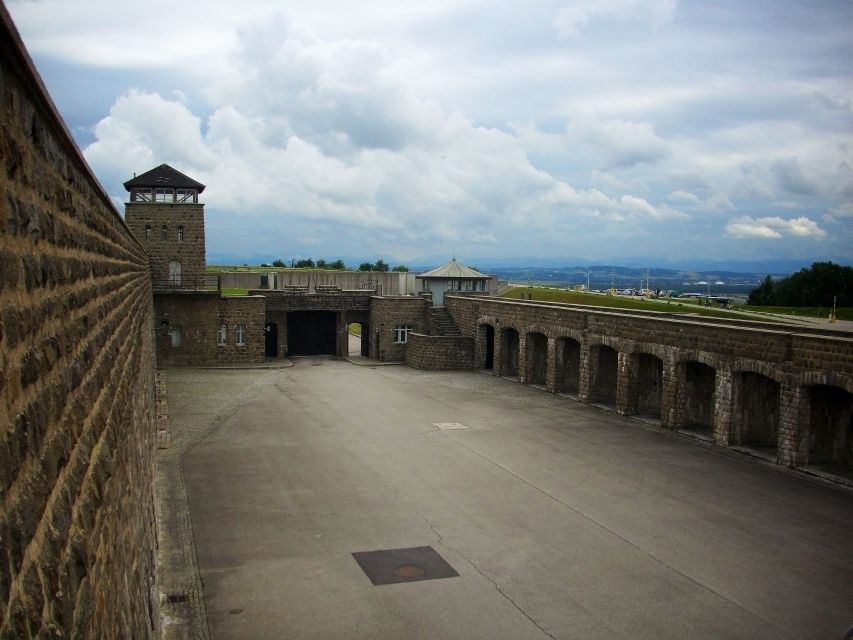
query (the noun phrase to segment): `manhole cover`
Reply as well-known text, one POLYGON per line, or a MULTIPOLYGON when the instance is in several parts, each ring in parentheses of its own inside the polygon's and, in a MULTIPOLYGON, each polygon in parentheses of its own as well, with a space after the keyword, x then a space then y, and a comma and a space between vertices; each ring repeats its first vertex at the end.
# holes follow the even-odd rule
POLYGON ((401 578, 415 578, 423 576, 426 572, 423 568, 412 565, 405 565, 394 570, 394 575, 401 578))
POLYGON ((374 585, 382 585, 435 579, 455 577, 459 575, 435 550, 428 546, 422 547, 362 552, 356 552, 352 554, 358 564, 374 585))

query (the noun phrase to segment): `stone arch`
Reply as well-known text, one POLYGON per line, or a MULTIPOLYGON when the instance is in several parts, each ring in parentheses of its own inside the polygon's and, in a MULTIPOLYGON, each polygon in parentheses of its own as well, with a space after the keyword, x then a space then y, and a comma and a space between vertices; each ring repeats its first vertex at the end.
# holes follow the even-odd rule
POLYGON ((733 375, 741 373, 755 373, 770 379, 781 385, 786 382, 786 374, 780 370, 778 366, 764 361, 741 358, 737 358, 730 364, 730 370, 733 375))
POLYGON ((499 347, 501 355, 497 364, 498 374, 503 376, 514 377, 519 377, 520 336, 519 331, 513 326, 505 325, 500 327, 499 334, 499 347))
POLYGON ((530 384, 545 385, 547 379, 549 338, 546 334, 538 331, 528 331, 525 335, 525 381, 530 384))
POLYGON ((796 386, 810 386, 821 385, 837 387, 853 394, 853 377, 841 375, 831 371, 806 371, 795 377, 791 382, 796 386))
POLYGON ((824 465, 846 473, 853 467, 853 382, 849 377, 826 371, 810 371, 800 376, 803 391, 802 396, 806 404, 805 409, 800 415, 806 423, 805 434, 808 464, 824 465))
POLYGON ((609 344, 607 340, 596 340, 588 346, 589 352, 588 366, 589 384, 589 401, 610 404, 616 404, 618 377, 618 350, 609 344))
POLYGON ((493 370, 495 365, 495 357, 496 335, 495 325, 489 322, 478 321, 478 326, 475 348, 476 368, 489 371, 493 370))
POLYGON ((690 359, 678 360, 675 370, 676 382, 678 389, 675 403, 680 411, 675 427, 685 427, 689 429, 710 433, 714 426, 716 403, 716 386, 717 368, 708 363, 708 359, 690 359))
POLYGON ((555 392, 560 393, 567 393, 576 395, 579 393, 581 358, 581 340, 563 332, 556 341, 555 392))
POLYGON ((632 396, 629 400, 629 404, 637 414, 660 418, 661 414, 663 395, 663 380, 664 360, 656 354, 643 350, 631 353, 631 363, 633 383, 630 388, 632 396))
POLYGON ((555 331, 553 327, 546 326, 534 323, 523 326, 520 332, 526 335, 537 333, 544 335, 547 338, 551 338, 555 337, 555 331))
POLYGON ((732 373, 732 418, 729 437, 729 441, 734 444, 742 444, 757 448, 768 448, 775 449, 778 445, 781 410, 781 388, 783 375, 768 376, 766 367, 740 367, 732 373))

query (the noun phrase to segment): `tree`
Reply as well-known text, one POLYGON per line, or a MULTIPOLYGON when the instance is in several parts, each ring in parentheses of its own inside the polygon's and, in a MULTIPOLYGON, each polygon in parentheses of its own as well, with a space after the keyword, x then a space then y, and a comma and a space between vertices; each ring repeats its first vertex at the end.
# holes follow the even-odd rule
POLYGON ((330 267, 329 266, 324 259, 318 259, 315 265, 317 269, 327 269, 330 267))
POLYGON ((798 272, 775 283, 768 275, 761 285, 750 293, 749 304, 773 306, 814 307, 832 307, 834 297, 839 308, 853 306, 853 267, 840 265, 829 262, 815 262, 811 267, 802 269, 798 272))
POLYGON ((287 266, 286 265, 283 260, 279 259, 277 259, 272 262, 272 266, 275 267, 280 268, 284 268, 287 266))
POLYGON ((299 260, 295 263, 295 268, 306 268, 310 269, 315 267, 315 264, 312 258, 303 259, 299 260))
POLYGON ((346 266, 342 260, 338 259, 329 264, 329 268, 333 270, 346 270, 346 266))
POLYGON ((750 293, 748 299, 748 304, 758 306, 775 306, 774 297, 774 285, 771 276, 767 275, 762 284, 750 293))
POLYGON ((387 264, 380 258, 377 261, 374 266, 374 270, 378 272, 389 272, 389 265, 387 264))
POLYGON ((409 268, 405 265, 397 265, 391 270, 394 272, 408 272, 409 268))
POLYGON ((358 271, 367 272, 371 271, 374 269, 374 265, 372 263, 368 262, 364 262, 359 265, 358 270, 358 271))

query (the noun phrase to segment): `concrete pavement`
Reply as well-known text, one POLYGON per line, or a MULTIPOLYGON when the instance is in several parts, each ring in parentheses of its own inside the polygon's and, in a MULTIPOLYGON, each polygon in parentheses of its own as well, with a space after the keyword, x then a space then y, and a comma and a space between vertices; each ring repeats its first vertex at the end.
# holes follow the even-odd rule
MULTIPOLYGON (((655 638, 837 638, 853 620, 853 495, 747 459, 645 428, 634 421, 508 381, 473 372, 434 373, 399 367, 357 367, 343 361, 299 358, 292 369, 263 373, 253 394, 183 456, 183 469, 211 633, 213 639, 344 638, 655 638), (461 575, 451 578, 375 587, 350 555, 355 552, 431 545, 461 575), (432 425, 453 422, 465 428, 442 429, 432 425)), ((193 382, 193 370, 169 371, 170 394, 193 382)), ((206 393, 217 396, 215 377, 205 374, 206 393)), ((172 400, 173 431, 182 428, 172 400)))

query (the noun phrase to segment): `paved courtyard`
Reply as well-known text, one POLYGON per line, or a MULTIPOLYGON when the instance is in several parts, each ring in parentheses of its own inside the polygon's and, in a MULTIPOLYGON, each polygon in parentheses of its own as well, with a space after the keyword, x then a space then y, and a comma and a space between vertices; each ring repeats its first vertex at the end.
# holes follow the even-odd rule
POLYGON ((175 369, 167 371, 173 432, 202 429, 207 433, 183 454, 183 472, 211 636, 214 640, 306 638, 613 639, 836 639, 853 623, 853 494, 747 458, 663 433, 626 418, 485 374, 420 372, 403 366, 367 367, 334 360, 306 358, 287 370, 230 372, 175 369), (432 578, 428 557, 414 557, 385 569, 403 582, 374 585, 352 553, 431 547, 458 576, 432 578))

